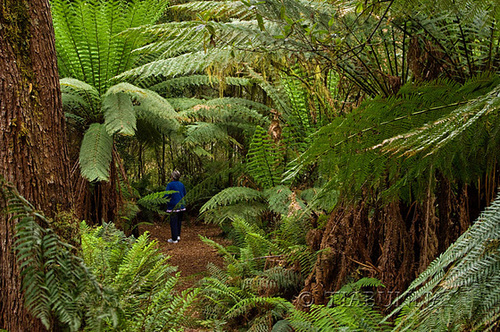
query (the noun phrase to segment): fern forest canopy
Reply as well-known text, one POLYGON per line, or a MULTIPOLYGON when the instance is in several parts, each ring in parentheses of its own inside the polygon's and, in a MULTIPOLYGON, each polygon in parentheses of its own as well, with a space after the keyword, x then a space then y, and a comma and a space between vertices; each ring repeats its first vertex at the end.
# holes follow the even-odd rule
POLYGON ((25 308, 48 330, 91 331, 168 331, 194 329, 205 331, 484 331, 500 330, 500 202, 496 192, 499 185, 500 115, 500 2, 415 0, 367 1, 286 0, 276 1, 50 0, 60 89, 56 89, 64 111, 66 162, 72 197, 70 206, 44 210, 34 196, 29 202, 8 176, 1 175, 0 205, 15 225, 15 246, 25 308), (217 224, 230 246, 200 235, 200 243, 212 247, 224 261, 222 268, 209 261, 200 281, 185 290, 178 287, 183 273, 170 263, 154 233, 143 232, 145 224, 165 225, 165 187, 173 170, 180 170, 186 189, 188 224, 217 224))

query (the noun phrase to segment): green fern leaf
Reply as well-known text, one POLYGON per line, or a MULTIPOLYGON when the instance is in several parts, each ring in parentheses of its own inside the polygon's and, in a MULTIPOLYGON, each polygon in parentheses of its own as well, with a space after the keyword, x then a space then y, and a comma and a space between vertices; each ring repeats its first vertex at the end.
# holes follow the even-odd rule
POLYGON ((134 108, 130 97, 123 92, 106 94, 103 98, 103 108, 105 120, 104 127, 105 125, 107 131, 110 136, 117 132, 124 135, 134 135, 136 128, 136 117, 134 108))
POLYGON ((90 181, 107 181, 109 178, 109 171, 112 158, 112 151, 113 141, 111 136, 107 132, 105 125, 95 123, 91 125, 85 134, 82 143, 79 160, 80 162, 81 174, 90 181))

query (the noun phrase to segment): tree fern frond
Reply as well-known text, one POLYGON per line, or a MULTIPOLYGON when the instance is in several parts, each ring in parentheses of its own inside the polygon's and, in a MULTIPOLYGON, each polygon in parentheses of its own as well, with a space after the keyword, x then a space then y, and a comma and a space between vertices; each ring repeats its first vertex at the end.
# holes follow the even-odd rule
POLYGON ((234 66, 243 61, 252 62, 257 60, 254 56, 226 49, 217 49, 206 52, 204 51, 199 51, 191 53, 187 53, 176 57, 152 62, 125 72, 115 77, 118 80, 130 80, 136 84, 147 85, 153 85, 158 83, 165 79, 172 78, 183 75, 199 74, 213 66, 218 65, 227 68, 234 66), (250 57, 253 59, 248 59, 250 57))
POLYGON ((105 120, 104 127, 105 125, 107 131, 110 136, 117 132, 124 135, 134 135, 136 128, 136 119, 135 112, 132 101, 128 95, 123 92, 106 94, 103 98, 103 108, 105 120))
POLYGON ((167 101, 171 104, 173 108, 179 111, 179 115, 181 116, 182 115, 182 111, 184 111, 204 102, 205 101, 200 99, 194 98, 186 98, 180 97, 182 98, 166 98, 167 101))
POLYGON ((90 181, 107 181, 109 177, 109 172, 112 156, 111 152, 113 144, 112 137, 108 134, 105 125, 95 123, 91 125, 85 134, 82 143, 79 160, 82 175, 90 181))
MULTIPOLYGON (((190 76, 180 77, 167 80, 152 86, 148 88, 159 93, 164 93, 169 91, 172 89, 177 89, 184 88, 192 86, 212 86, 222 84, 219 78, 206 75, 192 75, 190 76)), ((223 82, 225 85, 240 86, 247 86, 251 84, 250 80, 246 78, 230 77, 225 77, 223 82)))
POLYGON ((263 199, 263 195, 262 192, 250 188, 244 187, 231 187, 225 189, 219 193, 213 196, 208 202, 204 204, 200 210, 200 213, 203 213, 209 210, 214 209, 220 206, 224 206, 243 201, 248 203, 253 201, 257 201, 263 199))
POLYGON ((260 220, 260 216, 268 209, 267 204, 259 201, 255 201, 250 204, 248 202, 244 202, 234 203, 228 206, 222 206, 212 209, 206 211, 200 216, 208 223, 213 223, 221 225, 228 221, 239 219, 250 220, 254 222, 258 222, 260 220))
POLYGON ((385 140, 375 148, 382 147, 384 152, 390 152, 397 155, 411 155, 419 153, 424 153, 427 155, 433 154, 440 150, 466 132, 471 126, 475 126, 480 121, 487 121, 483 119, 490 116, 494 118, 500 106, 500 86, 498 86, 486 95, 473 100, 464 105, 459 107, 445 118, 441 118, 414 131, 385 140))
MULTIPOLYGON (((119 83, 109 88, 104 98, 105 99, 115 94, 124 94, 128 95, 132 104, 134 104, 134 111, 137 112, 137 117, 152 124, 161 132, 168 133, 172 131, 176 131, 179 127, 177 119, 178 116, 171 104, 155 92, 137 87, 128 83, 119 83)), ((130 111, 128 114, 131 121, 133 117, 134 112, 130 111)), ((118 106, 115 104, 109 103, 114 109, 118 106)), ((109 114, 115 114, 117 113, 109 112, 109 114)))
POLYGON ((163 191, 161 192, 153 193, 143 197, 138 200, 137 204, 149 210, 153 211, 157 213, 164 214, 166 209, 161 209, 168 203, 169 199, 166 195, 171 194, 176 192, 174 191, 163 191))
POLYGON ((227 130, 216 124, 204 122, 200 122, 195 124, 190 125, 187 130, 187 134, 186 138, 184 142, 188 144, 201 145, 211 143, 219 143, 234 144, 239 145, 239 143, 227 133, 227 130))
POLYGON ((102 2, 98 0, 85 1, 79 0, 71 2, 63 0, 52 0, 51 2, 56 40, 56 45, 61 74, 64 77, 72 77, 88 83, 95 87, 102 95, 111 85, 110 78, 132 67, 137 59, 137 55, 133 54, 132 50, 142 45, 138 35, 131 35, 126 38, 122 36, 117 38, 115 35, 127 29, 153 23, 157 20, 166 7, 166 2, 158 0, 132 1, 132 3, 122 0, 118 0, 102 2))
POLYGON ((101 101, 98 91, 94 87, 82 81, 71 78, 64 78, 60 80, 61 91, 63 100, 63 107, 66 108, 74 109, 73 104, 80 111, 75 113, 87 118, 95 118, 100 113, 101 101))
POLYGON ((268 133, 261 127, 257 125, 247 156, 248 160, 247 167, 248 172, 262 188, 270 188, 278 185, 281 181, 281 175, 283 171, 282 167, 283 153, 278 146, 273 143, 268 133))
POLYGON ((229 17, 237 17, 243 19, 254 15, 248 8, 248 7, 237 1, 193 1, 188 3, 176 5, 171 7, 172 10, 179 11, 188 11, 194 13, 209 13, 212 18, 217 18, 221 17, 226 19, 229 17))
POLYGON ((186 121, 203 121, 206 123, 217 123, 222 127, 230 128, 235 126, 239 129, 246 128, 253 129, 255 125, 268 125, 268 119, 259 113, 259 111, 264 112, 268 109, 264 105, 240 98, 215 98, 196 105, 187 110, 180 112, 180 116, 184 117, 186 121))

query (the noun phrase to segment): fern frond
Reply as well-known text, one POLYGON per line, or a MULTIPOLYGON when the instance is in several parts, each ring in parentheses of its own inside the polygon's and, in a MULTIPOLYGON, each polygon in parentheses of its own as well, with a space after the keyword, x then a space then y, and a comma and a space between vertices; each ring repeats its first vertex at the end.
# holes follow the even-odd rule
POLYGON ((109 172, 112 156, 111 149, 112 151, 113 142, 112 137, 109 135, 105 126, 101 124, 96 123, 91 125, 86 132, 82 142, 79 159, 81 171, 81 174, 90 181, 107 181, 109 177, 109 172))
POLYGON ((179 126, 177 119, 177 114, 171 105, 163 98, 156 93, 146 89, 139 88, 128 83, 119 83, 109 88, 103 99, 103 107, 105 111, 106 120, 105 124, 109 132, 115 132, 120 130, 125 134, 133 134, 135 131, 135 115, 137 110, 137 116, 146 121, 149 121, 165 132, 177 130, 179 126), (121 96, 122 103, 118 104, 117 96, 121 96), (134 104, 133 108, 130 107, 134 104))
POLYGON ((189 126, 187 130, 187 135, 184 143, 188 144, 197 145, 204 145, 210 143, 220 143, 233 144, 240 145, 234 138, 230 136, 224 128, 216 124, 204 122, 200 122, 189 126))
POLYGON ((161 209, 168 203, 169 199, 166 195, 170 194, 175 193, 175 191, 163 191, 161 192, 153 193, 143 197, 138 200, 137 204, 147 209, 155 212, 161 214, 166 214, 165 209, 161 209))
MULTIPOLYGON (((157 84, 148 88, 159 93, 167 93, 173 89, 177 89, 189 87, 194 86, 198 87, 201 86, 212 86, 221 84, 221 80, 217 77, 213 77, 206 75, 193 75, 189 76, 181 77, 169 79, 157 84)), ((251 84, 250 80, 246 78, 230 77, 225 77, 223 83, 223 84, 231 86, 247 86, 251 84)))
POLYGON ((262 192, 250 188, 244 187, 231 187, 225 189, 211 198, 208 202, 204 204, 200 210, 200 213, 203 213, 209 210, 214 209, 218 207, 232 204, 243 201, 247 203, 260 200, 263 198, 262 192))
POLYGON ((52 0, 51 4, 56 38, 56 46, 60 71, 62 77, 72 77, 92 85, 102 94, 111 86, 110 78, 132 67, 138 58, 131 50, 143 45, 137 35, 130 35, 126 38, 114 36, 126 29, 154 23, 166 7, 166 2, 158 0, 135 1, 131 3, 121 0, 116 0, 103 2, 98 0, 85 1, 79 0, 70 2, 63 0, 52 0))
POLYGON ((131 100, 129 96, 123 92, 106 94, 103 98, 103 108, 105 120, 104 126, 105 126, 109 135, 111 136, 117 132, 124 135, 134 135, 136 128, 136 120, 134 108, 131 100))
POLYGON ((500 108, 500 86, 496 86, 490 93, 470 101, 465 106, 460 106, 446 117, 425 125, 423 127, 411 132, 385 140, 374 148, 382 147, 383 151, 392 153, 398 155, 413 155, 419 153, 427 155, 434 154, 438 151, 444 149, 446 145, 457 139, 468 131, 478 131, 470 128, 487 120, 490 116, 494 118, 496 113, 500 108))
POLYGON ((152 85, 157 84, 165 79, 172 78, 177 76, 197 74, 203 73, 204 71, 213 66, 219 66, 227 68, 232 67, 241 62, 252 62, 257 60, 256 57, 251 55, 226 49, 218 49, 207 52, 203 51, 199 51, 191 53, 187 53, 176 57, 155 61, 139 67, 127 71, 115 77, 118 80, 130 80, 136 84, 147 85, 152 85))
POLYGON ((65 110, 76 110, 75 114, 83 116, 85 118, 90 119, 94 118, 100 113, 101 103, 101 99, 97 90, 87 83, 71 78, 64 78, 60 80, 61 91, 63 100, 63 106, 65 110))
MULTIPOLYGON (((5 207, 13 219, 17 219, 15 239, 16 255, 21 270, 22 284, 26 305, 33 315, 41 320, 47 329, 52 329, 56 323, 72 331, 78 331, 82 325, 82 302, 88 294, 102 301, 106 301, 110 298, 105 295, 102 288, 97 282, 92 274, 83 263, 81 259, 75 256, 72 252, 74 248, 60 240, 58 236, 50 229, 42 228, 40 224, 50 224, 49 220, 42 214, 36 211, 32 205, 18 193, 14 187, 0 178, 0 198, 6 200, 5 207)), ((112 310, 104 309, 99 314, 106 315, 112 310)))
POLYGON ((188 3, 176 5, 171 7, 172 10, 179 11, 186 11, 194 13, 209 13, 212 18, 223 18, 227 19, 228 17, 244 19, 253 14, 248 9, 248 7, 239 2, 235 1, 193 1, 188 3))
POLYGON ((261 187, 266 188, 270 188, 278 185, 281 181, 283 153, 271 140, 267 132, 262 127, 257 126, 247 155, 248 159, 247 168, 248 173, 252 176, 261 187))
POLYGON ((244 314, 249 311, 253 308, 272 307, 277 307, 284 312, 286 312, 294 307, 290 302, 284 299, 277 297, 253 297, 251 298, 247 298, 240 301, 230 309, 227 313, 228 317, 233 318, 238 316, 244 314))

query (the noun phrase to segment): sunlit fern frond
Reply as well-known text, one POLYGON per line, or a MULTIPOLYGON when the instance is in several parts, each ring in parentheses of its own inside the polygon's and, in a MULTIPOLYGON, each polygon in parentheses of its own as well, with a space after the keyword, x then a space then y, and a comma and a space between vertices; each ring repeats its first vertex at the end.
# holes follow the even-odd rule
POLYGON ((195 105, 179 114, 187 120, 191 120, 209 122, 216 122, 223 125, 227 123, 235 123, 240 122, 243 126, 244 124, 263 125, 267 125, 269 122, 267 118, 261 114, 269 111, 268 107, 262 104, 241 98, 233 98, 226 97, 222 98, 214 98, 195 105))

